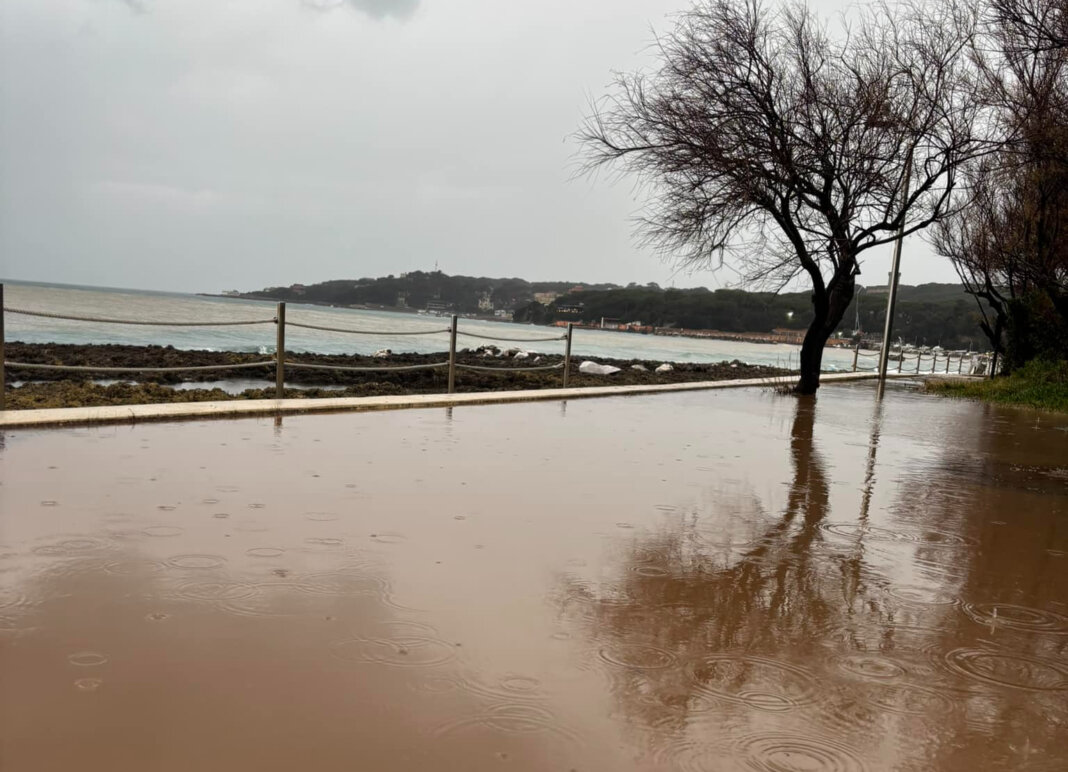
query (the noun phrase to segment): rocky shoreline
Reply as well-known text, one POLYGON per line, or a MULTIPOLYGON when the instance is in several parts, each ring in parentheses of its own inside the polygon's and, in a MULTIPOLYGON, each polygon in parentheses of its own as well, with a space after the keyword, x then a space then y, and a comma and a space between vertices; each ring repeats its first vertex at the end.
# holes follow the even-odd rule
MULTIPOLYGON (((76 373, 7 368, 7 409, 21 409, 263 398, 274 398, 274 369, 272 364, 260 368, 174 373, 131 373, 119 376, 111 373, 89 371, 76 373), (262 381, 262 388, 250 388, 236 394, 217 388, 173 388, 177 384, 227 381, 262 381), (97 380, 121 380, 105 386, 97 380)), ((31 344, 7 342, 6 360, 29 363, 73 365, 87 367, 174 367, 247 364, 268 358, 261 354, 177 349, 172 347, 119 345, 31 344)), ((447 390, 447 368, 391 372, 353 372, 289 368, 286 374, 286 382, 302 388, 286 388, 286 397, 303 398, 441 393, 447 390)), ((769 378, 790 372, 779 368, 735 362, 703 363, 673 363, 667 372, 654 372, 662 361, 597 359, 596 363, 621 368, 611 375, 595 375, 579 372, 583 358, 573 356, 568 386, 581 387, 612 385, 662 384, 742 378, 769 378)), ((457 364, 501 368, 500 372, 457 371, 456 391, 465 392, 557 388, 562 385, 562 369, 522 372, 519 367, 563 364, 561 355, 521 356, 491 347, 457 352, 457 364)), ((387 356, 300 354, 287 354, 287 362, 356 367, 395 367, 448 361, 446 352, 434 354, 391 353, 387 356)))

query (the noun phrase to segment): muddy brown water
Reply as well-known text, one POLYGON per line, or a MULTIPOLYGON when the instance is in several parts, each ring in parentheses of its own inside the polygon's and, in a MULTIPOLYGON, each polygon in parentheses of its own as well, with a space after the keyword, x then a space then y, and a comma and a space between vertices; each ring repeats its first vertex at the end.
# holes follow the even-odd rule
POLYGON ((824 387, 815 403, 752 390, 437 410, 6 433, 0 453, 0 766, 6 772, 33 770, 745 770, 1061 770, 1068 758, 1068 419, 890 390, 880 404, 869 386, 824 387))

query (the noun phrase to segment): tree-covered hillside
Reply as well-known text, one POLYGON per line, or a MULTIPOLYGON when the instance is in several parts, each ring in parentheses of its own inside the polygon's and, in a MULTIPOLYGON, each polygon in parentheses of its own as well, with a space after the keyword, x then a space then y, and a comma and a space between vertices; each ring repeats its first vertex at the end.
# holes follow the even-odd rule
MULTIPOLYGON (((775 294, 723 289, 713 291, 703 288, 680 290, 647 285, 596 292, 582 291, 563 296, 547 307, 537 303, 528 304, 516 310, 516 320, 545 323, 561 320, 598 324, 602 318, 624 323, 639 322, 644 325, 739 332, 769 332, 776 328, 804 330, 812 320, 811 298, 807 292, 775 294)), ((896 311, 893 338, 918 345, 984 349, 986 345, 978 325, 979 316, 974 300, 965 294, 958 284, 926 284, 900 287, 896 311)), ((866 339, 882 339, 887 296, 885 287, 861 288, 842 319, 841 332, 849 338, 858 328, 866 339)))
MULTIPOLYGON (((404 275, 275 287, 244 295, 250 297, 345 306, 375 306, 387 308, 433 309, 448 313, 489 315, 499 310, 514 312, 517 322, 552 323, 559 320, 597 324, 603 318, 621 323, 640 322, 647 326, 718 330, 728 332, 769 332, 776 328, 804 330, 812 319, 812 303, 808 292, 774 294, 728 289, 664 289, 653 283, 645 285, 581 284, 574 282, 528 282, 523 279, 453 276, 438 272, 415 271, 404 275)), ((947 348, 985 348, 974 300, 965 294, 961 286, 950 284, 927 284, 900 288, 893 338, 920 345, 941 345, 947 348)), ((886 287, 859 288, 840 326, 846 338, 859 328, 866 339, 881 338, 886 304, 886 287)))
POLYGON ((244 294, 245 297, 267 298, 297 302, 320 303, 343 306, 366 305, 418 309, 432 307, 462 314, 486 313, 498 309, 511 310, 523 304, 532 302, 538 293, 561 294, 578 287, 594 290, 606 290, 618 287, 614 284, 582 285, 576 282, 530 282, 517 278, 496 278, 447 275, 439 271, 430 272, 414 271, 403 275, 351 280, 334 280, 305 286, 298 284, 287 287, 274 287, 244 294))

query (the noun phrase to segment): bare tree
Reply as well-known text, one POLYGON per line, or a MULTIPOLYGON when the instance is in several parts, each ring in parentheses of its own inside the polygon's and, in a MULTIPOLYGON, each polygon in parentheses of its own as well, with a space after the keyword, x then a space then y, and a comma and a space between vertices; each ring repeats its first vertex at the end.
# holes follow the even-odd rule
POLYGON ((1057 350, 1056 342, 1068 328, 1068 46, 1063 35, 1068 18, 1068 0, 991 0, 973 54, 981 80, 978 95, 985 103, 1003 141, 998 153, 967 168, 969 197, 965 206, 935 229, 935 250, 951 259, 967 290, 992 312, 982 326, 998 352, 1009 348, 1006 372, 1044 350, 1057 350), (1026 318, 1034 314, 1048 315, 1054 323, 1038 322, 1054 345, 1033 339, 1037 321, 1026 318))
POLYGON ((1068 48, 1068 3, 1063 0, 991 0, 990 5, 993 19, 1003 30, 1010 30, 1013 38, 1021 44, 1016 52, 1033 54, 1058 49, 1068 48))
POLYGON ((966 206, 936 224, 933 229, 932 243, 937 253, 950 259, 966 292, 975 298, 981 315, 980 328, 989 340, 995 357, 990 370, 996 371, 999 358, 1003 355, 1010 303, 1027 292, 1026 276, 1020 267, 1014 243, 1017 237, 1012 228, 1013 218, 1008 202, 1000 196, 998 186, 993 182, 996 172, 989 163, 979 166, 970 190, 970 198, 966 206))
POLYGON ((607 164, 637 175, 651 190, 651 202, 641 225, 648 240, 666 255, 691 265, 720 265, 726 256, 743 267, 744 279, 780 289, 801 275, 811 284, 814 318, 803 342, 797 393, 817 391, 823 348, 851 303, 862 252, 894 240, 900 226, 907 234, 923 229, 952 211, 958 167, 988 151, 991 144, 979 133, 981 104, 974 98, 975 72, 969 61, 969 45, 979 20, 976 11, 954 1, 877 7, 857 27, 832 36, 803 4, 769 7, 760 0, 701 0, 680 16, 673 33, 658 41, 661 65, 654 73, 618 76, 614 93, 597 102, 579 134, 591 169, 607 164))

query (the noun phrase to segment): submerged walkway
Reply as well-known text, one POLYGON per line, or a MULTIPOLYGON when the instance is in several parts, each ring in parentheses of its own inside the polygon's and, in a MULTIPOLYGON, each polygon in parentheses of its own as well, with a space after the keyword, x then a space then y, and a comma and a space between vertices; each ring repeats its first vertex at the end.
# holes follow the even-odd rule
MULTIPOLYGON (((769 387, 792 384, 797 375, 781 377, 651 385, 614 386, 447 394, 396 395, 364 397, 264 400, 238 400, 145 404, 49 409, 33 409, 0 411, 0 429, 48 426, 66 426, 170 420, 267 416, 321 412, 356 412, 546 401, 748 387, 769 387)), ((823 373, 821 383, 874 380, 876 373, 823 373)), ((894 378, 917 378, 915 374, 893 374, 887 376, 894 378)))

